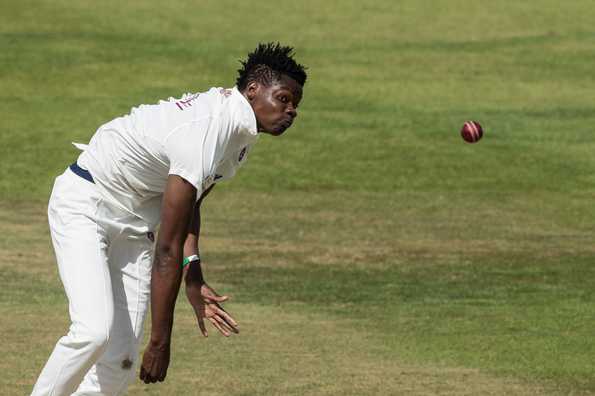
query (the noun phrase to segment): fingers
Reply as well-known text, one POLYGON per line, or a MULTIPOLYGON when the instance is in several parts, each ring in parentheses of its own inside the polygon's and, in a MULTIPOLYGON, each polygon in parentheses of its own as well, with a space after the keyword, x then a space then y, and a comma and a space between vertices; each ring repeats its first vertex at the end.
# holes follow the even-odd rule
POLYGON ((145 372, 143 376, 141 371, 141 380, 146 384, 154 383, 159 382, 163 382, 166 376, 166 371, 161 374, 150 374, 145 372))
POLYGON ((231 330, 224 320, 218 316, 216 315, 209 318, 208 318, 212 325, 222 334, 226 337, 228 337, 232 334, 230 332, 231 330))
POLYGON ((229 296, 225 295, 223 296, 216 296, 215 301, 218 303, 224 302, 229 300, 229 296))
POLYGON ((144 382, 147 375, 146 370, 145 372, 144 366, 141 366, 140 372, 140 376, 139 376, 142 381, 144 382))
POLYGON ((140 378, 143 382, 148 383, 150 380, 149 372, 152 365, 152 359, 153 361, 151 354, 145 352, 143 355, 143 360, 141 365, 140 374, 140 378))
POLYGON ((240 332, 236 328, 228 323, 223 317, 219 316, 217 316, 217 319, 220 324, 229 332, 232 332, 237 334, 240 332))
POLYGON ((208 302, 220 303, 229 300, 229 296, 223 295, 225 296, 221 296, 214 290, 209 286, 205 284, 204 284, 202 288, 201 289, 201 294, 204 300, 208 302))
POLYGON ((152 369, 150 373, 145 370, 145 369, 141 367, 140 379, 146 384, 159 382, 163 382, 166 376, 166 370, 164 371, 157 371, 157 369, 153 370, 152 369))
POLYGON ((224 322, 227 327, 232 331, 237 334, 239 333, 238 325, 237 323, 224 309, 217 305, 217 306, 214 311, 224 322))
POLYGON ((208 332, 204 323, 204 321, 200 316, 198 319, 198 325, 204 337, 208 337, 208 332))
POLYGON ((229 337, 232 333, 239 334, 238 324, 215 300, 222 301, 226 301, 230 298, 227 296, 219 296, 211 290, 206 293, 203 291, 201 300, 197 301, 190 300, 195 312, 199 329, 204 337, 208 337, 208 333, 204 321, 205 317, 223 336, 229 337))
POLYGON ((168 363, 162 359, 156 358, 150 353, 145 352, 140 370, 140 379, 146 384, 158 382, 162 382, 166 377, 167 373, 167 369, 168 363))
POLYGON ((205 300, 206 301, 212 303, 220 303, 225 302, 229 300, 229 296, 220 296, 213 294, 211 295, 209 295, 203 296, 205 300))
POLYGON ((225 336, 227 337, 232 334, 229 333, 232 332, 236 333, 240 332, 232 327, 213 310, 209 309, 205 310, 201 310, 197 311, 197 320, 199 328, 201 332, 204 337, 208 337, 208 332, 204 322, 204 318, 208 319, 215 328, 225 336))

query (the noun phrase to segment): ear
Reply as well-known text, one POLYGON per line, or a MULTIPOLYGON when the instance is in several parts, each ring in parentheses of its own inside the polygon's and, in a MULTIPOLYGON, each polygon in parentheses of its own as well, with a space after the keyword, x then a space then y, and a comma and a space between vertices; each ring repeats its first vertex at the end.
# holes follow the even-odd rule
POLYGON ((260 88, 260 83, 256 82, 257 81, 252 81, 246 86, 245 93, 246 96, 249 101, 253 101, 257 94, 260 88))

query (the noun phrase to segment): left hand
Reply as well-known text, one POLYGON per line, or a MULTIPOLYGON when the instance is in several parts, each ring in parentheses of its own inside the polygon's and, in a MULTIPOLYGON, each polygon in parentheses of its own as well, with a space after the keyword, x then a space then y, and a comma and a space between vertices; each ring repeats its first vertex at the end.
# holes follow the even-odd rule
POLYGON ((222 308, 220 304, 228 300, 229 296, 220 296, 206 283, 199 284, 195 283, 186 284, 186 295, 196 314, 199 328, 204 336, 208 338, 208 333, 204 321, 205 318, 210 321, 213 326, 222 334, 227 337, 234 333, 239 334, 238 323, 222 308))

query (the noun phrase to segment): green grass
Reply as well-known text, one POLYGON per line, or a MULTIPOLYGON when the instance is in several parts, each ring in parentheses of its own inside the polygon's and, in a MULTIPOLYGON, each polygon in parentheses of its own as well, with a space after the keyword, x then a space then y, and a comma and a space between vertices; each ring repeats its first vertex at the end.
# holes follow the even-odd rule
POLYGON ((595 207, 594 111, 590 105, 595 94, 594 7, 590 1, 424 1, 259 2, 124 2, 8 1, 0 3, 0 227, 0 281, 0 313, 4 318, 0 389, 7 394, 27 394, 55 341, 67 328, 67 311, 48 239, 44 207, 55 176, 77 157, 71 141, 86 142, 98 126, 137 105, 186 92, 233 84, 238 61, 260 41, 279 40, 296 46, 299 60, 309 67, 309 78, 296 125, 282 138, 261 137, 245 167, 231 183, 217 187, 217 199, 206 200, 203 245, 208 280, 234 297, 229 309, 242 321, 242 334, 232 340, 200 339, 185 300, 179 301, 172 366, 167 383, 154 387, 135 384, 129 394, 421 394, 595 394, 592 330, 595 324, 593 248, 595 207), (464 144, 457 131, 467 118, 482 122, 485 138, 476 145, 464 144))

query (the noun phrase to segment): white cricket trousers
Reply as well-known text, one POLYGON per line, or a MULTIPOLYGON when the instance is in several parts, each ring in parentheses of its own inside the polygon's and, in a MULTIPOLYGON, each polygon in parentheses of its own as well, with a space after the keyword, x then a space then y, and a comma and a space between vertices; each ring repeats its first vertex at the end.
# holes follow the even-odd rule
POLYGON ((60 276, 68 299, 71 323, 68 333, 59 340, 41 373, 31 395, 121 395, 135 376, 143 325, 150 298, 150 276, 153 250, 152 231, 140 219, 114 207, 102 200, 95 185, 67 169, 64 173, 56 178, 48 209, 49 224, 60 276))

